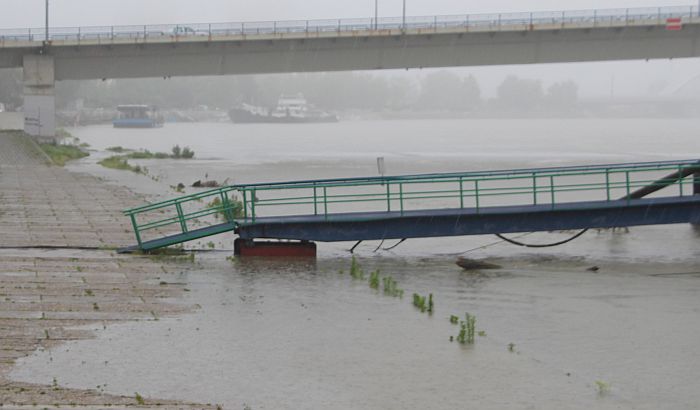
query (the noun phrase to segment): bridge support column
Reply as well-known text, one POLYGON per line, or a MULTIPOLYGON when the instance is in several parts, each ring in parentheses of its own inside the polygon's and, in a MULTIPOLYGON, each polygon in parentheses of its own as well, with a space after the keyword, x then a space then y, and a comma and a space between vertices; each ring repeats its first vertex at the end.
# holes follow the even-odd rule
MULTIPOLYGON (((694 195, 700 195, 700 172, 695 172, 693 175, 693 191, 694 195)), ((695 219, 691 221, 691 223, 695 228, 696 229, 700 230, 700 212, 696 212, 695 219)))
POLYGON ((55 96, 54 57, 47 55, 26 55, 23 59, 23 74, 24 112, 24 129, 27 134, 42 138, 55 138, 55 96))

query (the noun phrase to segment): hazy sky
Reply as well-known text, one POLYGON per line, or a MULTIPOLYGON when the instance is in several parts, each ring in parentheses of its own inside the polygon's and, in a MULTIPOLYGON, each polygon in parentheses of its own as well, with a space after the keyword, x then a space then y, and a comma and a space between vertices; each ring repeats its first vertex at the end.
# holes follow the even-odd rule
MULTIPOLYGON (((212 22, 365 17, 374 14, 374 0, 122 0, 50 0, 51 26, 74 26, 212 22)), ((508 74, 541 79, 547 84, 571 78, 579 83, 581 96, 609 96, 612 87, 616 95, 644 96, 649 94, 649 90, 664 85, 671 87, 682 84, 700 74, 700 59, 680 60, 588 63, 469 68, 455 69, 460 73, 473 74, 481 81, 485 95, 492 95, 498 83, 508 74)), ((638 0, 428 0, 407 0, 407 15, 458 14, 492 12, 662 6, 679 6, 699 3, 685 0, 665 0, 658 2, 638 0)), ((43 25, 44 0, 0 0, 0 28, 39 27, 43 25)), ((396 16, 401 14, 402 0, 379 0, 379 16, 396 16)), ((415 75, 422 75, 428 70, 414 70, 415 75)))

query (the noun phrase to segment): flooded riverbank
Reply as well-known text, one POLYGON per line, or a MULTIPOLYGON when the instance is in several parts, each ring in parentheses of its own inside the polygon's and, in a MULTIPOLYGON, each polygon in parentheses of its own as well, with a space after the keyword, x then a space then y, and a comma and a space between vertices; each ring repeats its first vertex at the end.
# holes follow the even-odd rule
MULTIPOLYGON (((449 409, 475 406, 488 409, 567 408, 692 409, 700 398, 693 381, 700 373, 697 315, 700 311, 700 232, 688 224, 631 228, 629 232, 592 231, 566 246, 541 250, 518 249, 489 236, 411 240, 390 251, 380 250, 395 243, 367 242, 355 250, 365 274, 364 280, 350 278, 350 244, 321 244, 317 261, 229 259, 233 235, 222 235, 212 240, 220 251, 196 253, 194 262, 180 277, 188 302, 202 309, 176 318, 93 329, 99 336, 95 341, 76 341, 22 360, 10 375, 16 380, 50 383, 54 376, 63 385, 75 388, 103 387, 108 392, 224 404, 224 408, 280 409, 397 409, 410 408, 449 409), (450 315, 476 314, 478 335, 472 347, 448 340, 460 331, 449 319, 450 315), (375 270, 396 280, 405 297, 390 297, 368 286, 368 272, 375 270), (467 273, 453 263, 459 255, 492 260, 503 269, 467 273), (412 293, 435 296, 435 313, 421 313, 411 305, 412 293)), ((197 153, 194 160, 151 160, 134 162, 148 167, 151 177, 99 167, 94 156, 71 166, 156 198, 178 196, 169 186, 204 178, 242 182, 376 175, 376 156, 386 157, 389 174, 565 165, 700 157, 693 135, 694 121, 576 120, 464 121, 431 121, 362 122, 313 127, 240 126, 232 124, 169 124, 158 130, 115 130, 104 127, 87 127, 71 131, 98 151, 113 145, 167 152, 173 145, 189 146, 197 153), (662 129, 672 134, 659 139, 662 129)), ((538 233, 521 239, 541 244, 566 237, 566 233, 538 233)))
POLYGON ((609 265, 594 273, 586 270, 586 261, 537 258, 500 259, 503 270, 466 273, 444 258, 410 258, 362 257, 358 259, 365 272, 376 269, 394 278, 406 293, 401 300, 370 288, 367 281, 349 278, 349 258, 327 258, 313 262, 254 260, 226 261, 223 254, 197 255, 197 270, 182 278, 191 290, 189 301, 201 305, 201 311, 175 319, 98 329, 98 341, 70 343, 51 352, 41 352, 21 362, 12 378, 48 382, 55 376, 66 386, 78 388, 105 384, 108 392, 139 392, 148 396, 222 403, 228 408, 293 409, 339 408, 396 409, 417 407, 432 409, 458 408, 472 402, 491 409, 629 408, 640 409, 693 408, 700 395, 691 382, 700 364, 695 341, 700 334, 697 323, 700 272, 697 265, 609 265), (449 315, 463 316, 466 311, 477 316, 477 330, 486 332, 471 346, 449 341, 460 329, 449 322, 449 315), (421 313, 409 302, 413 292, 435 296, 434 314, 421 313), (611 388, 601 394, 597 381, 611 388))

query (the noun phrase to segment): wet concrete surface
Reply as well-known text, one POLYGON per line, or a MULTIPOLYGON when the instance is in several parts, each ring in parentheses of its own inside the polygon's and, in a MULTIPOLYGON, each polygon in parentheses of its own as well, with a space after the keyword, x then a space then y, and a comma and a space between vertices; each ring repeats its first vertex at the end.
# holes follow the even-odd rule
POLYGON ((196 307, 182 302, 182 295, 188 290, 175 273, 187 269, 188 259, 168 258, 160 260, 146 257, 120 257, 108 248, 131 244, 133 235, 120 210, 144 200, 122 187, 112 185, 86 174, 69 172, 61 167, 49 166, 44 156, 22 135, 15 133, 0 133, 0 403, 3 408, 79 406, 89 408, 118 408, 126 406, 169 408, 204 408, 212 406, 188 405, 186 401, 161 400, 148 397, 138 401, 133 393, 114 395, 97 386, 80 389, 67 389, 56 379, 45 385, 8 380, 7 376, 17 360, 35 352, 55 348, 72 341, 95 338, 95 333, 84 326, 97 324, 103 329, 115 323, 157 321, 161 318, 193 311, 196 307), (77 250, 68 248, 92 248, 96 250, 77 250), (45 247, 66 249, 41 249, 45 247))

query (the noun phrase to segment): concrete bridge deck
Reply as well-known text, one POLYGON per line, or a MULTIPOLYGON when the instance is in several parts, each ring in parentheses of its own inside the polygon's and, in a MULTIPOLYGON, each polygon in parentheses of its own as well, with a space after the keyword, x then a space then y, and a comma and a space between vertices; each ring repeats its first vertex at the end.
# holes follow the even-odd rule
POLYGON ((366 19, 352 19, 175 25, 51 28, 47 37, 38 29, 20 29, 0 30, 0 68, 24 67, 25 131, 33 136, 54 137, 54 85, 57 80, 157 77, 327 71, 392 69, 597 61, 700 57, 700 18, 697 6, 574 11, 510 13, 475 15, 366 19))

